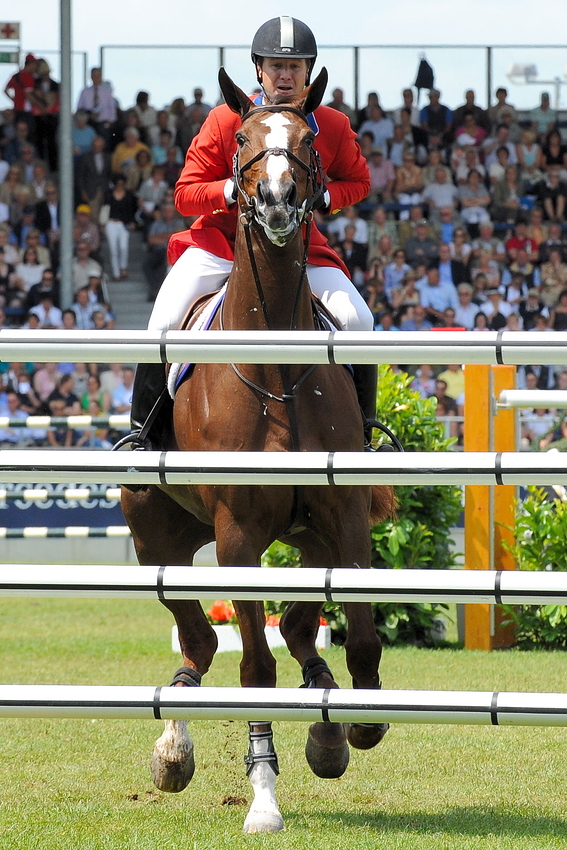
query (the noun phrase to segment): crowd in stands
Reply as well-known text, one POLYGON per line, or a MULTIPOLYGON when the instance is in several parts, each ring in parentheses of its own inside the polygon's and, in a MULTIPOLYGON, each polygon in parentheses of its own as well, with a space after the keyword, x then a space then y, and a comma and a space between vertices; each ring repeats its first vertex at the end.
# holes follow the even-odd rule
MULTIPOLYGON (((537 107, 521 115, 509 101, 506 88, 497 88, 495 104, 485 110, 476 104, 473 90, 466 91, 464 103, 453 109, 443 103, 441 91, 430 89, 426 105, 418 108, 412 87, 403 90, 399 106, 386 108, 375 91, 359 111, 345 103, 343 90, 336 88, 328 105, 347 115, 369 165, 372 189, 362 203, 329 217, 316 213, 318 224, 349 269, 354 282, 374 313, 376 330, 411 331, 459 327, 468 330, 542 330, 550 332, 567 329, 567 246, 563 238, 567 220, 567 150, 557 115, 544 92, 537 107)), ((197 87, 189 104, 179 97, 160 110, 151 105, 149 92, 139 91, 131 108, 121 110, 99 68, 91 69, 91 83, 80 93, 73 128, 75 199, 73 283, 74 304, 59 303, 59 214, 57 180, 59 89, 45 60, 28 53, 22 70, 5 85, 14 107, 3 111, 0 126, 0 325, 88 330, 116 326, 110 298, 112 282, 128 278, 129 235, 138 229, 145 244, 144 272, 151 301, 167 271, 166 247, 170 236, 188 225, 175 211, 172 193, 188 147, 211 109, 197 87)), ((27 372, 3 371, 1 407, 14 406, 17 393, 22 411, 83 409, 118 410, 112 394, 117 390, 120 366, 98 374, 98 368, 71 363, 59 373, 30 365, 27 372)), ((462 403, 462 367, 456 366, 439 375, 425 365, 415 374, 415 384, 424 396, 437 396, 439 415, 448 415, 462 403)), ((518 386, 558 387, 565 372, 535 364, 518 370, 518 386)), ((105 434, 88 438, 105 441, 105 434)))

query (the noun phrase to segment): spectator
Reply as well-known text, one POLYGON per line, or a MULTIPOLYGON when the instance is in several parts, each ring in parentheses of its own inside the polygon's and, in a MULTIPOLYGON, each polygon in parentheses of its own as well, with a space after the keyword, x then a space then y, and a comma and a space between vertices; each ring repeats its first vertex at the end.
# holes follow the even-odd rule
POLYGON ((377 105, 370 107, 370 117, 361 124, 358 131, 359 137, 365 132, 370 132, 373 136, 373 147, 380 147, 386 154, 388 140, 392 139, 394 132, 394 125, 391 119, 387 118, 380 106, 377 105))
POLYGON ((46 268, 43 272, 40 282, 31 287, 27 294, 24 304, 24 309, 28 311, 40 304, 41 298, 44 294, 48 294, 52 296, 54 305, 59 306, 58 295, 54 271, 50 268, 46 268))
POLYGON ((91 150, 93 142, 97 135, 95 130, 88 122, 88 116, 85 111, 80 110, 75 113, 72 135, 73 154, 77 163, 79 158, 91 150))
POLYGON ((14 108, 16 122, 23 121, 31 129, 33 125, 33 118, 31 113, 32 105, 31 96, 35 88, 35 77, 37 70, 37 59, 33 54, 29 53, 25 56, 24 67, 11 77, 8 81, 4 89, 5 95, 12 101, 14 108))
POLYGON ((527 251, 523 246, 517 250, 516 259, 511 262, 502 274, 502 285, 507 286, 511 281, 513 275, 517 274, 521 275, 523 279, 529 287, 539 287, 541 282, 540 273, 540 269, 531 262, 527 251))
POLYGON ((447 395, 447 385, 445 381, 437 377, 435 387, 435 396, 439 404, 442 404, 444 412, 440 415, 444 416, 449 415, 457 415, 457 405, 455 399, 452 397, 447 395))
POLYGON ((432 322, 434 326, 438 326, 442 320, 442 314, 448 307, 452 307, 455 311, 458 309, 459 303, 455 286, 448 282, 441 283, 440 278, 439 270, 435 264, 427 269, 427 282, 420 290, 421 303, 425 309, 428 319, 432 322))
POLYGON ((561 173, 567 169, 567 145, 563 143, 562 137, 558 130, 554 129, 549 132, 543 145, 542 150, 544 165, 544 170, 548 171, 559 169, 561 173))
POLYGON ((556 304, 551 311, 550 316, 550 326, 555 331, 563 331, 567 330, 567 289, 563 289, 559 294, 556 304))
POLYGON ((39 304, 31 309, 29 312, 36 315, 39 319, 39 327, 43 329, 55 329, 63 327, 62 316, 61 310, 53 304, 53 296, 49 293, 43 293, 40 297, 39 304))
MULTIPOLYGON (((450 251, 451 258, 460 262, 468 269, 469 262, 471 258, 472 248, 468 241, 468 233, 464 227, 455 227, 453 233, 453 240, 448 242, 450 251)), ((447 241, 442 239, 441 241, 447 241)))
POLYGON ((436 386, 436 379, 432 367, 429 365, 420 365, 416 371, 415 376, 410 385, 411 388, 419 393, 422 398, 429 398, 435 394, 436 386))
POLYGON ((475 94, 474 90, 470 89, 465 92, 465 103, 453 111, 453 126, 457 127, 461 127, 464 122, 465 115, 469 113, 472 114, 477 125, 481 127, 487 132, 490 128, 490 124, 487 113, 475 103, 475 94))
POLYGON ((345 236, 345 227, 350 224, 355 224, 355 242, 367 245, 368 241, 368 226, 366 221, 359 216, 354 206, 347 206, 342 210, 342 214, 333 218, 328 226, 328 233, 334 235, 339 242, 343 240, 345 236))
POLYGON ((114 413, 119 414, 130 413, 131 408, 132 394, 135 371, 133 367, 129 366, 124 366, 122 372, 122 380, 111 395, 111 406, 114 413))
POLYGON ((503 264, 506 258, 506 251, 504 243, 499 238, 494 235, 494 227, 491 221, 487 221, 480 224, 480 231, 479 235, 472 243, 472 259, 473 265, 478 265, 479 259, 482 251, 488 251, 492 260, 498 265, 503 264))
POLYGON ((456 400, 465 393, 465 379, 463 367, 459 364, 449 364, 446 369, 437 374, 437 380, 445 383, 446 387, 446 391, 450 396, 456 400))
POLYGON ((441 241, 449 244, 453 243, 456 231, 459 229, 464 233, 464 238, 467 239, 468 235, 461 217, 453 206, 442 207, 439 211, 439 220, 435 227, 435 237, 441 241))
POLYGON ((482 250, 475 266, 471 271, 471 278, 475 285, 479 278, 483 278, 488 283, 492 286, 498 286, 500 282, 500 270, 498 265, 491 257, 490 251, 482 250))
POLYGON ((515 108, 507 102, 507 98, 508 94, 507 89, 503 87, 499 87, 496 91, 496 104, 488 108, 488 115, 492 128, 496 127, 501 123, 503 114, 508 113, 512 118, 515 123, 517 123, 517 114, 515 108))
POLYGON ((364 274, 366 270, 367 245, 355 241, 356 227, 355 223, 348 223, 344 229, 344 238, 340 243, 343 260, 356 287, 360 292, 364 287, 364 274))
POLYGON ((65 374, 60 377, 55 388, 48 398, 48 403, 50 407, 53 401, 57 400, 61 400, 65 403, 62 409, 62 413, 57 415, 68 416, 74 416, 82 414, 79 398, 74 391, 74 379, 72 374, 65 374))
POLYGON ((94 258, 98 252, 100 244, 100 232, 98 226, 94 224, 91 217, 92 211, 89 205, 85 204, 81 204, 76 207, 75 216, 73 223, 73 239, 76 246, 81 243, 87 245, 89 249, 89 255, 94 258))
POLYGON ((70 306, 75 315, 76 328, 80 330, 89 330, 93 329, 92 315, 93 311, 98 306, 92 304, 89 298, 89 291, 86 286, 76 291, 75 296, 75 302, 70 306))
POLYGON ((428 145, 443 148, 447 143, 453 120, 452 111, 445 105, 441 104, 440 99, 441 94, 439 90, 435 89, 431 89, 429 93, 429 104, 421 109, 420 114, 420 119, 421 125, 428 136, 428 145))
POLYGON ((132 110, 139 116, 140 127, 144 127, 146 131, 156 126, 157 121, 157 113, 154 107, 149 104, 149 93, 145 91, 138 91, 136 98, 136 103, 132 110))
MULTIPOLYGON (((70 448, 78 443, 78 435, 76 431, 63 425, 48 429, 47 432, 47 443, 52 448, 70 448)), ((65 416, 65 400, 55 395, 48 405, 50 415, 55 418, 59 418, 65 416)))
MULTIPOLYGON (((538 254, 539 254, 541 246, 549 237, 549 225, 543 224, 543 212, 540 207, 534 206, 529 212, 527 234, 538 246, 538 254)), ((561 229, 558 230, 561 234, 561 229)))
POLYGON ((451 258, 451 253, 449 245, 445 243, 441 243, 439 247, 438 266, 441 283, 449 283, 456 287, 461 283, 466 282, 470 279, 466 267, 462 262, 451 258))
POLYGON ((110 155, 106 150, 105 139, 99 135, 94 138, 90 150, 82 156, 78 162, 76 173, 77 187, 82 202, 91 208, 91 217, 94 223, 98 223, 101 205, 111 177, 110 155))
POLYGON ((434 182, 428 185, 422 194, 422 199, 428 206, 430 220, 439 221, 440 217, 440 210, 443 208, 454 208, 458 197, 458 191, 452 182, 448 182, 446 173, 444 169, 440 167, 436 170, 434 182))
POLYGON ((39 261, 38 253, 35 248, 30 247, 25 249, 22 260, 16 267, 16 287, 24 295, 30 290, 32 286, 39 283, 42 279, 45 268, 39 261))
POLYGON ((537 136, 532 130, 523 130, 520 138, 520 142, 517 146, 517 154, 520 173, 520 178, 523 182, 525 191, 527 193, 533 192, 543 177, 543 167, 544 163, 542 151, 536 140, 537 136))
POLYGON ((140 131, 135 127, 130 126, 125 129, 124 134, 124 140, 117 145, 111 159, 111 166, 114 174, 120 173, 125 175, 129 167, 135 164, 136 154, 143 149, 150 156, 149 148, 140 139, 140 131))
POLYGON ((397 288, 391 289, 390 300, 393 308, 396 312, 396 318, 398 325, 402 317, 412 318, 414 315, 415 307, 420 305, 420 293, 416 287, 417 281, 417 272, 409 267, 397 288))
POLYGON ((567 185, 561 179, 561 174, 558 168, 556 167, 547 172, 546 179, 541 183, 539 188, 538 199, 543 208, 546 220, 553 222, 557 222, 564 223, 565 217, 567 194, 567 185))
POLYGON ((541 279, 540 292, 540 297, 548 308, 556 307, 561 291, 567 286, 567 264, 562 261, 561 253, 556 249, 551 249, 548 262, 544 263, 540 270, 541 279))
POLYGON ((450 168, 443 163, 441 152, 438 148, 433 148, 429 150, 426 163, 422 169, 422 174, 425 186, 431 184, 435 179, 436 172, 438 168, 443 168, 446 174, 448 182, 452 182, 452 174, 450 168))
POLYGON ((80 240, 76 245, 72 268, 73 291, 75 292, 87 286, 90 276, 94 275, 102 277, 102 268, 99 262, 92 257, 90 251, 90 246, 86 241, 80 240))
POLYGON ((103 82, 101 68, 93 67, 90 73, 92 85, 85 88, 81 92, 77 106, 77 110, 82 110, 86 112, 93 127, 98 135, 104 138, 108 144, 117 117, 116 100, 114 99, 110 85, 103 82))
POLYGON ((50 181, 46 186, 45 193, 45 200, 39 202, 36 206, 36 211, 35 224, 37 228, 44 237, 51 254, 51 264, 53 268, 58 268, 60 229, 60 212, 58 192, 56 185, 50 181))
POLYGON ((540 315, 549 316, 549 312, 543 301, 541 300, 539 290, 533 287, 528 289, 526 301, 519 306, 519 313, 522 319, 523 329, 527 331, 532 330, 536 324, 536 318, 540 315))
POLYGON ((378 254, 378 245, 381 237, 385 235, 389 236, 392 242, 397 242, 397 231, 395 223, 387 217, 387 213, 383 206, 378 206, 374 211, 368 225, 368 263, 378 254))
POLYGON ((428 235, 428 223, 426 219, 420 219, 416 224, 415 235, 407 239, 405 246, 405 250, 407 261, 414 269, 419 262, 429 262, 435 260, 438 256, 438 244, 437 240, 428 235))
MULTIPOLYGON (((560 251, 563 262, 566 258, 566 250, 563 240, 561 223, 553 222, 549 224, 546 240, 538 245, 538 262, 541 264, 547 262, 550 251, 554 248, 560 251)), ((528 235, 536 241, 535 236, 528 231, 528 235)))
POLYGON ((59 364, 55 363, 46 363, 41 366, 37 370, 33 376, 32 385, 34 391, 38 398, 43 410, 48 412, 47 403, 47 399, 57 386, 62 374, 59 370, 59 364))
POLYGON ((507 147, 501 144, 496 150, 496 159, 491 162, 488 173, 490 186, 494 186, 505 178, 507 167, 511 164, 509 151, 507 147))
POLYGON ((95 402, 104 416, 109 414, 111 406, 111 401, 109 393, 101 389, 101 384, 98 375, 90 374, 87 380, 87 389, 81 398, 81 409, 88 412, 90 402, 95 402))
POLYGON ((148 300, 153 301, 168 269, 167 254, 167 248, 170 236, 184 228, 184 223, 177 215, 173 203, 163 205, 149 229, 147 243, 147 253, 143 264, 143 268, 149 290, 148 300))
POLYGON ((356 118, 354 110, 344 101, 344 90, 338 87, 332 90, 332 100, 327 103, 327 106, 336 110, 347 116, 352 127, 354 128, 356 123, 356 118))
POLYGON ((405 144, 406 148, 412 150, 416 157, 416 162, 421 165, 425 164, 428 158, 427 145, 427 135, 419 124, 419 119, 416 124, 412 121, 410 109, 404 107, 401 111, 399 124, 394 127, 394 132, 396 135, 396 126, 401 128, 401 137, 405 144))
POLYGON ((136 219, 140 224, 145 232, 154 220, 154 216, 156 209, 160 207, 165 196, 168 186, 164 178, 164 168, 160 165, 153 165, 152 170, 151 177, 147 180, 143 182, 138 191, 137 196, 138 210, 136 214, 136 219))
POLYGON ((384 270, 384 282, 386 295, 391 303, 392 294, 395 290, 400 289, 407 273, 411 270, 411 266, 406 261, 406 256, 403 249, 397 249, 394 253, 392 262, 387 265, 384 270))
POLYGON ((150 154, 146 149, 141 149, 135 156, 133 164, 128 167, 126 171, 126 189, 134 193, 138 192, 143 183, 151 178, 153 170, 153 163, 150 154))
POLYGON ((513 225, 522 219, 521 199, 524 193, 523 185, 519 177, 517 165, 508 165, 505 170, 504 178, 496 183, 492 188, 492 203, 493 207, 492 216, 494 220, 505 222, 513 225))
POLYGON ((487 135, 486 130, 477 123, 474 112, 469 111, 464 113, 462 125, 455 125, 455 136, 457 144, 463 146, 469 146, 471 145, 479 149, 487 135))
POLYGON ((388 159, 385 158, 382 148, 373 148, 368 165, 370 174, 371 191, 367 199, 373 203, 381 203, 392 200, 392 193, 395 181, 395 171, 393 163, 388 159))
POLYGON ((484 158, 484 164, 489 173, 492 165, 498 158, 498 151, 501 147, 505 147, 508 152, 508 164, 515 164, 517 161, 517 153, 515 145, 510 139, 510 133, 509 128, 504 125, 499 125, 490 137, 486 138, 482 146, 484 158))
POLYGON ((468 176, 466 184, 460 187, 458 191, 458 195, 461 206, 461 215, 465 223, 472 238, 476 237, 479 232, 479 224, 490 221, 488 210, 491 200, 488 192, 482 182, 482 177, 480 173, 477 169, 471 169, 468 176))
POLYGON ((202 88, 198 87, 193 90, 194 101, 187 106, 179 127, 179 143, 184 151, 186 151, 192 140, 199 132, 207 116, 212 109, 211 105, 203 101, 204 94, 202 88))
POLYGON ((463 327, 467 330, 472 330, 474 326, 475 318, 478 312, 478 305, 473 302, 473 286, 468 283, 464 282, 457 285, 458 305, 455 312, 455 318, 456 324, 463 327))
POLYGON ((137 206, 135 195, 126 189, 124 175, 117 174, 114 181, 114 188, 108 192, 105 198, 105 203, 109 204, 109 220, 105 227, 105 232, 108 244, 113 275, 115 281, 128 279, 128 265, 129 233, 134 227, 134 218, 137 206))
POLYGON ((476 169, 481 175, 483 182, 486 182, 486 170, 479 160, 479 153, 476 148, 469 146, 461 147, 455 146, 452 159, 452 166, 456 183, 460 186, 466 183, 471 169, 476 169))
MULTIPOLYGON (((415 161, 415 154, 409 150, 404 153, 403 160, 403 165, 397 169, 395 185, 394 190, 399 204, 405 207, 415 206, 422 203, 422 194, 424 187, 422 171, 415 161)), ((400 220, 409 219, 409 210, 405 209, 400 212, 400 220)))
POLYGON ((402 110, 409 110, 411 124, 418 127, 420 123, 420 112, 418 108, 414 103, 414 99, 413 90, 410 88, 405 88, 402 92, 403 103, 398 108, 394 110, 393 117, 393 122, 397 125, 402 123, 401 116, 402 110))
POLYGON ((556 128, 558 117, 556 111, 550 108, 550 98, 548 92, 542 92, 539 106, 534 108, 529 112, 529 116, 531 123, 531 127, 539 139, 543 141, 549 132, 556 128))
POLYGON ((514 234, 506 241, 505 246, 508 256, 512 261, 518 258, 518 252, 522 249, 526 251, 527 257, 532 263, 538 260, 538 247, 534 240, 527 235, 527 223, 521 221, 516 224, 514 230, 514 234))
POLYGON ((499 288, 495 287, 491 287, 486 292, 488 299, 480 308, 483 313, 487 316, 489 329, 495 331, 502 329, 506 324, 507 317, 513 312, 512 306, 502 299, 499 288))

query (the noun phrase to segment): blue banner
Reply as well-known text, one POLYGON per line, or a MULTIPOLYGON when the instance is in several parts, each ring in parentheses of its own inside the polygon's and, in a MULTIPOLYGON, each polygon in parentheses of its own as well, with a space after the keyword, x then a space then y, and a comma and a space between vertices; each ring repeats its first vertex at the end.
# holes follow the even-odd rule
MULTIPOLYGON (((109 525, 126 525, 120 504, 120 499, 110 500, 99 496, 83 500, 68 500, 64 498, 50 498, 41 502, 20 498, 0 500, 0 527, 17 528, 27 526, 60 527, 75 526, 103 527, 109 525)), ((17 494, 30 489, 45 489, 63 494, 66 490, 80 488, 100 493, 101 485, 86 485, 79 482, 75 484, 65 483, 51 485, 5 484, 0 486, 11 494, 17 494)))

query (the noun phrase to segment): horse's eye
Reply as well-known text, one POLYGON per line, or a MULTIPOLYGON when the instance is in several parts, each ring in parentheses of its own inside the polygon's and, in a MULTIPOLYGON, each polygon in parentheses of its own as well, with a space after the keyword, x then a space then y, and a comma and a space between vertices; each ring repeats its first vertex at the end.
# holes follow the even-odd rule
POLYGON ((246 139, 246 137, 242 134, 237 134, 236 136, 236 140, 239 147, 243 147, 245 143, 246 139))
POLYGON ((305 143, 308 147, 312 147, 313 146, 314 138, 313 136, 307 136, 305 139, 305 143))

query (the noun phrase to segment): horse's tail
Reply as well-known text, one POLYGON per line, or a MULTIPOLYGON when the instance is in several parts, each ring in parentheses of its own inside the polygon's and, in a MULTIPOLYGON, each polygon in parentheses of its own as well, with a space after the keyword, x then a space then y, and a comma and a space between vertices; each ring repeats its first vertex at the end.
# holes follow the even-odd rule
POLYGON ((371 492, 370 524, 375 525, 384 520, 396 515, 398 502, 395 493, 394 488, 390 486, 372 486, 371 492))

